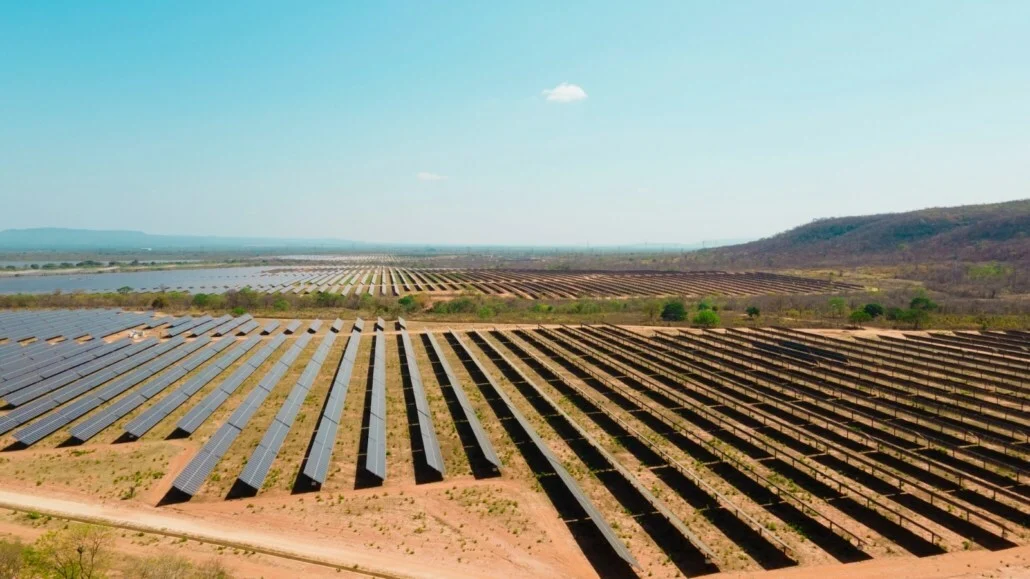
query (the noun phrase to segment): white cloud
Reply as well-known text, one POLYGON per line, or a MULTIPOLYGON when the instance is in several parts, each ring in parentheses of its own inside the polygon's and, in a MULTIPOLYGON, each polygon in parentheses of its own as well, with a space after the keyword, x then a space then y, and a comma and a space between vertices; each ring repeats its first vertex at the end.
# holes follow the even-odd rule
POLYGON ((588 96, 584 89, 577 85, 564 82, 551 89, 546 89, 541 93, 545 95, 547 102, 566 103, 574 102, 586 99, 588 96))
POLYGON ((449 178, 446 176, 424 171, 422 172, 418 172, 416 176, 418 180, 423 181, 441 181, 449 178))

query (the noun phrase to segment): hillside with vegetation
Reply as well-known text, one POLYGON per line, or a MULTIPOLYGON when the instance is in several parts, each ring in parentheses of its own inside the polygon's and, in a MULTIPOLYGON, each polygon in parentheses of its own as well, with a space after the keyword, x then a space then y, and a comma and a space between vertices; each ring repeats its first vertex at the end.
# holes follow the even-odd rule
POLYGON ((699 257, 718 262, 782 267, 893 264, 908 262, 944 262, 948 261, 1022 263, 1030 261, 1030 199, 1003 203, 926 209, 902 213, 820 219, 765 239, 743 244, 700 252, 699 257))

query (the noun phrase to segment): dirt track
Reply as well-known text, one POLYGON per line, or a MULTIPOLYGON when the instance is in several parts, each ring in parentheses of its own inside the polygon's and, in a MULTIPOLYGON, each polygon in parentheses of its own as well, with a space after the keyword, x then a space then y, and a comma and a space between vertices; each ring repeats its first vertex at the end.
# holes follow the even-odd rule
POLYGON ((54 517, 106 525, 126 529, 196 540, 324 566, 334 569, 343 569, 376 577, 402 577, 407 575, 376 570, 374 560, 366 555, 341 548, 329 548, 300 541, 291 540, 288 536, 276 536, 248 531, 221 525, 186 519, 157 512, 141 512, 138 507, 131 511, 103 505, 83 503, 0 490, 0 507, 21 511, 33 511, 54 517))

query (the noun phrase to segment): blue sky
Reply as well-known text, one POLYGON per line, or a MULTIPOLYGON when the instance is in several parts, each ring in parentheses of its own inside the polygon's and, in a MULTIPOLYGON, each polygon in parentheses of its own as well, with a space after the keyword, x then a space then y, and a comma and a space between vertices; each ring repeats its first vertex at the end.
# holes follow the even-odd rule
POLYGON ((1030 2, 485 2, 134 2, 4 2, 0 11, 0 228, 47 226, 132 229, 163 233, 340 237, 371 242, 624 244, 762 237, 816 218, 1030 197, 1030 2))

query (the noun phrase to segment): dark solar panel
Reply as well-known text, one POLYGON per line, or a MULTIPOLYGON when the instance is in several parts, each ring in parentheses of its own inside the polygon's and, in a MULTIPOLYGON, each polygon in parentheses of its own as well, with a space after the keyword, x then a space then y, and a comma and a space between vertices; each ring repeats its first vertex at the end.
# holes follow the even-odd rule
POLYGON ((444 462, 435 430, 420 371, 417 363, 415 350, 407 330, 402 330, 401 335, 405 356, 405 361, 414 399, 418 417, 418 423, 426 464, 434 470, 438 472, 441 477, 445 474, 444 462))
POLYGON ((316 483, 320 484, 325 482, 334 446, 337 429, 342 414, 349 385, 361 338, 362 321, 358 319, 355 323, 337 370, 335 379, 330 387, 323 413, 318 424, 314 441, 304 465, 303 474, 316 483))
POLYGON ((462 355, 472 363, 487 382, 485 386, 491 389, 492 393, 501 401, 518 425, 519 429, 528 436, 538 451, 547 461, 586 515, 589 521, 607 541, 614 552, 631 566, 639 568, 639 564, 603 516, 596 508, 564 466, 538 434, 531 424, 456 332, 451 331, 450 334, 461 349, 462 355))
POLYGON ((445 374, 447 382, 459 404, 465 420, 469 423, 478 447, 484 458, 500 471, 501 462, 488 436, 482 426, 473 407, 466 394, 462 385, 454 373, 433 333, 426 332, 427 336, 438 363, 445 374))

